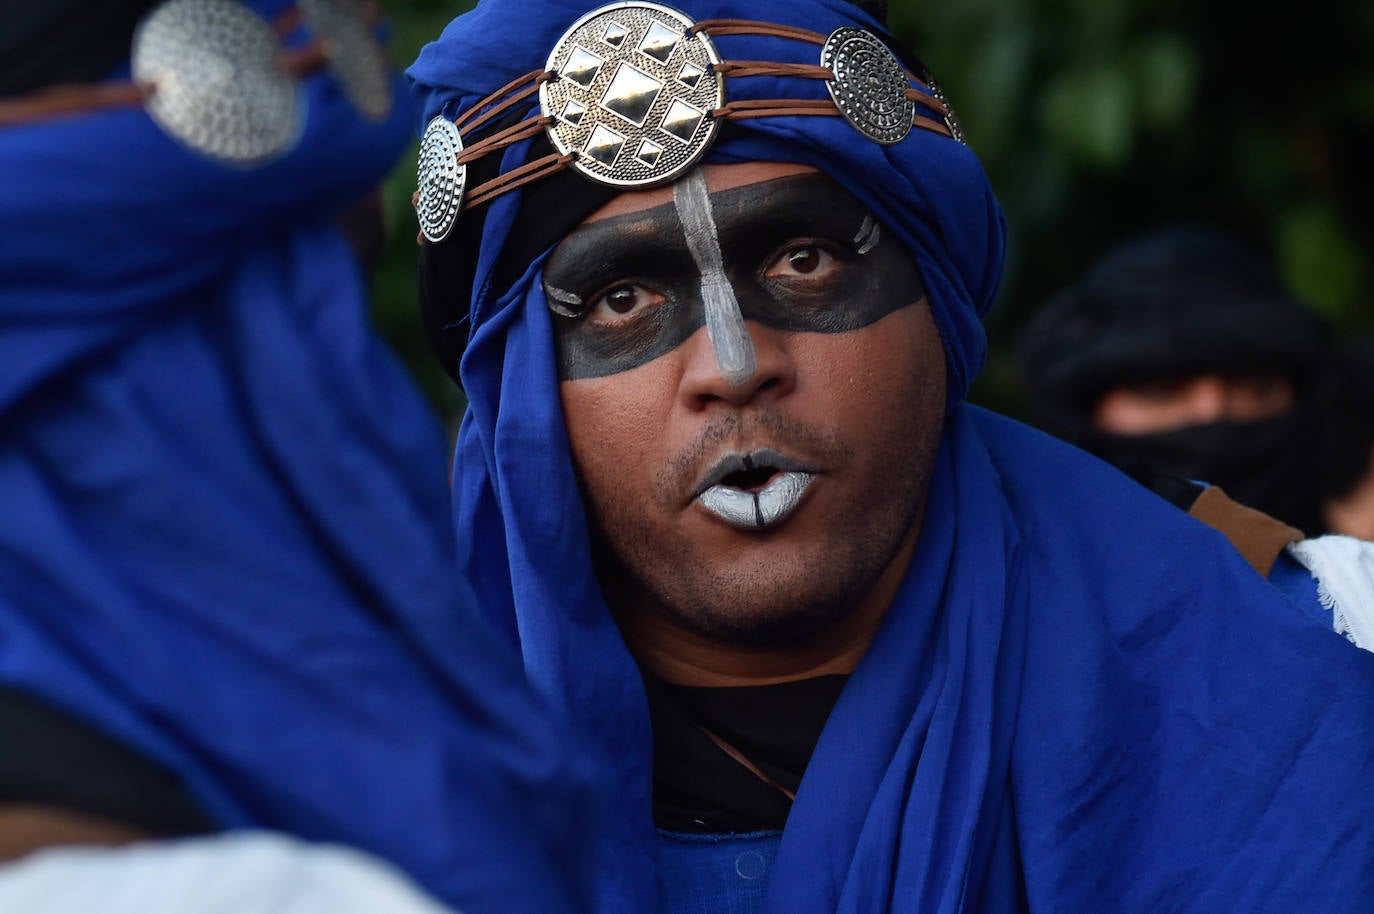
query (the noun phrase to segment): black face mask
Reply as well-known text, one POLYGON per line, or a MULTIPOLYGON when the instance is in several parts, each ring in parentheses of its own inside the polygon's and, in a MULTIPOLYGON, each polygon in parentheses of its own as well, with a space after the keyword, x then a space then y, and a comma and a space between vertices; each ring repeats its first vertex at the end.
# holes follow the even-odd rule
POLYGON ((1305 410, 1296 410, 1270 419, 1246 422, 1221 422, 1150 434, 1129 436, 1090 431, 1079 442, 1080 446, 1135 476, 1142 467, 1181 479, 1199 481, 1220 487, 1233 499, 1304 531, 1309 537, 1323 532, 1319 469, 1312 424, 1305 410))

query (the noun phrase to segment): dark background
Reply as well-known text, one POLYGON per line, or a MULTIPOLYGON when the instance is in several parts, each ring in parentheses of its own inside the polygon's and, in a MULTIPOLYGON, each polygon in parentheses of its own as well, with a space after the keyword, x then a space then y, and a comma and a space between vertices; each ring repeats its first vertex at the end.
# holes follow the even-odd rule
MULTIPOLYGON (((1010 228, 1009 261, 999 300, 987 323, 991 340, 989 364, 969 398, 1016 416, 1024 415, 1011 351, 1015 335, 1033 310, 1116 240, 1156 226, 1186 222, 1227 229, 1273 259, 1295 294, 1351 337, 1374 332, 1374 181, 1367 172, 1374 162, 1374 1, 1311 0, 1295 5, 1239 3, 1234 0, 948 0, 938 3, 891 0, 890 24, 901 42, 929 65, 949 97, 1007 212, 1010 228)), ((464 401, 429 354, 417 320, 414 272, 416 226, 410 200, 415 182, 413 147, 385 183, 388 248, 373 281, 375 319, 433 399, 446 425, 455 425, 464 401)), ((384 0, 396 63, 403 66, 469 3, 426 0, 384 0)))

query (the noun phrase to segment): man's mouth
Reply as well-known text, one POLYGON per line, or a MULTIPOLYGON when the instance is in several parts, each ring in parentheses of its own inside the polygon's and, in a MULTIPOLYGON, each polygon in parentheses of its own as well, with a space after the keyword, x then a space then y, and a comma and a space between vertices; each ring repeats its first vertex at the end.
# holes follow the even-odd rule
POLYGON ((729 524, 748 529, 761 529, 776 524, 787 517, 798 507, 806 490, 819 471, 815 468, 793 460, 771 449, 762 449, 743 454, 737 453, 725 455, 713 465, 696 488, 696 500, 709 512, 729 524))

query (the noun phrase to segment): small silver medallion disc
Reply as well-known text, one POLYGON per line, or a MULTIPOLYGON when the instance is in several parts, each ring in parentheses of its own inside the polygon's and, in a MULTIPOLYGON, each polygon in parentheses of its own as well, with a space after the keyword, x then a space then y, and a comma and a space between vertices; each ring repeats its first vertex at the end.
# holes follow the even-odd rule
POLYGON ((927 83, 932 96, 944 106, 947 113, 944 119, 946 125, 950 131, 953 138, 961 144, 967 146, 966 138, 959 120, 951 104, 942 89, 933 78, 928 78, 927 83))
POLYGON ((844 26, 831 33, 823 46, 820 64, 834 72, 834 79, 826 83, 832 98, 846 120, 865 137, 884 145, 895 144, 905 138, 912 128, 916 103, 905 96, 909 85, 901 65, 894 53, 873 34, 861 28, 844 26))
POLYGON ((131 59, 133 79, 154 89, 145 106, 153 120, 173 137, 206 156, 238 164, 254 164, 289 151, 298 140, 304 121, 304 106, 296 79, 279 67, 280 42, 269 24, 235 0, 170 0, 154 9, 139 25, 134 36, 131 59))
POLYGON ((390 67, 384 50, 368 22, 365 4, 360 0, 298 0, 298 5, 315 36, 324 44, 332 73, 353 105, 369 120, 380 122, 387 118, 392 109, 393 89, 390 67))
POLYGON ((421 231, 428 240, 438 243, 447 237, 456 221, 462 202, 466 179, 466 165, 457 163, 457 157, 464 149, 459 131, 452 121, 441 115, 432 119, 424 132, 418 156, 417 172, 418 196, 415 207, 421 231))
POLYGON ((576 153, 573 167, 598 183, 630 187, 667 183, 691 168, 709 148, 718 130, 718 121, 709 114, 724 104, 724 80, 713 68, 721 60, 707 35, 690 33, 694 21, 677 10, 654 3, 622 2, 601 7, 580 18, 557 43, 545 67, 558 75, 540 86, 541 112, 554 119, 546 128, 553 146, 561 153, 576 153))

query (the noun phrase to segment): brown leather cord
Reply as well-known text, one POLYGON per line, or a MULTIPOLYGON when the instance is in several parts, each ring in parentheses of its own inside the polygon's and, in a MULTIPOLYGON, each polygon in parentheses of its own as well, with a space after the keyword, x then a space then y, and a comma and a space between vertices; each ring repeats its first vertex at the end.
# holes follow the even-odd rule
POLYGON ((28 95, 0 101, 0 128, 36 122, 63 116, 82 114, 122 107, 138 107, 154 93, 154 87, 130 82, 71 85, 50 87, 28 95))
POLYGON ((916 114, 913 118, 913 127, 939 134, 952 139, 954 138, 952 132, 946 123, 942 121, 938 121, 916 114))
MULTIPOLYGON (((284 37, 292 33, 304 23, 305 17, 298 6, 294 5, 272 20, 271 24, 275 32, 280 36, 284 37)), ((382 8, 376 3, 370 2, 362 5, 362 18, 367 25, 375 27, 382 20, 382 8)))
POLYGON ((540 116, 525 120, 488 137, 464 149, 457 157, 458 164, 466 164, 493 152, 500 150, 541 132, 546 125, 553 122, 554 118, 550 116, 540 116))
POLYGON ((908 88, 905 93, 906 98, 928 108, 943 117, 949 117, 948 107, 932 95, 927 94, 916 89, 908 88))
POLYGON ((754 76, 778 76, 817 79, 830 81, 834 79, 834 73, 830 68, 814 65, 760 61, 724 61, 713 66, 714 71, 727 77, 738 78, 754 76))
POLYGON ((293 76, 308 76, 325 69, 330 61, 329 55, 323 43, 318 41, 313 41, 298 49, 290 49, 282 51, 278 58, 280 68, 293 76))
MULTIPOLYGON (((806 78, 833 81, 836 76, 831 68, 815 65, 761 61, 724 61, 712 67, 716 72, 724 76, 735 78, 755 76, 772 76, 806 78)), ((904 74, 921 88, 908 87, 905 91, 905 97, 935 111, 942 117, 948 116, 948 108, 930 93, 927 84, 905 69, 904 74)))
POLYGON ((462 209, 466 210, 486 202, 495 197, 563 170, 577 158, 575 153, 560 154, 552 153, 504 174, 473 189, 472 193, 465 198, 462 209))
MULTIPOLYGON (((773 100, 746 100, 731 102, 711 112, 712 117, 735 121, 774 116, 838 116, 842 114, 832 101, 820 99, 811 100, 797 99, 777 99, 773 100)), ((952 133, 946 123, 915 114, 912 123, 914 127, 952 138, 952 133)))
MULTIPOLYGON (((491 93, 452 122, 463 133, 471 133, 539 90, 543 83, 559 77, 555 71, 541 70, 524 74, 491 93)), ((775 116, 841 116, 832 100, 816 99, 754 100, 731 101, 709 113, 714 118, 736 121, 775 116)), ((461 207, 465 212, 511 190, 563 170, 577 158, 575 152, 562 155, 554 153, 528 163, 468 191, 461 207)), ((748 60, 724 61, 713 66, 715 73, 728 78, 763 76, 834 80, 833 69, 819 65, 748 60)), ((689 30, 693 34, 708 32, 713 35, 745 34, 784 38, 823 46, 827 36, 808 30, 748 20, 718 19, 699 22, 689 30)), ((544 115, 524 120, 465 148, 457 157, 457 164, 466 165, 537 134, 555 119, 551 116, 544 115)), ((948 110, 938 100, 914 88, 907 88, 906 97, 945 117, 948 110)), ((952 133, 946 123, 915 114, 912 126, 952 138, 952 133)), ((904 69, 908 77, 924 89, 926 84, 904 69)), ((418 203, 418 191, 412 198, 412 205, 418 203)), ((416 239, 423 244, 423 232, 416 239)))
POLYGON ((558 75, 550 71, 540 70, 523 75, 490 94, 454 121, 455 126, 462 130, 475 130, 507 109, 537 91, 540 85, 558 75), (521 90, 490 108, 484 108, 517 89, 521 90))
MULTIPOLYGON (((813 31, 751 20, 727 19, 699 21, 690 31, 693 35, 706 30, 713 37, 732 35, 756 35, 791 39, 824 46, 829 37, 813 31)), ((903 73, 923 89, 929 89, 927 83, 903 66, 903 73)))
POLYGON ((304 16, 298 6, 294 5, 273 19, 271 23, 274 30, 279 36, 284 37, 296 30, 304 22, 304 16))
MULTIPOLYGON (((92 113, 113 108, 140 106, 156 92, 156 87, 150 84, 142 85, 131 82, 120 82, 49 87, 28 95, 10 99, 0 99, 0 128, 37 122, 63 116, 92 113)), ((295 76, 308 76, 327 67, 329 59, 323 43, 312 42, 303 48, 283 51, 279 58, 281 69, 295 76)))
POLYGON ((743 120, 762 117, 792 115, 810 115, 837 116, 841 113, 832 101, 820 99, 776 99, 774 100, 744 100, 731 102, 711 112, 712 117, 730 120, 743 120))
POLYGON ((827 40, 827 36, 805 29, 751 20, 735 19, 716 19, 699 21, 689 30, 693 35, 705 31, 713 37, 732 35, 756 35, 796 40, 823 46, 827 40))
MULTIPOLYGON (((27 95, 10 99, 0 99, 0 128, 38 122, 64 116, 92 113, 108 109, 141 105, 155 93, 157 87, 128 82, 54 86, 27 95)), ((309 76, 327 67, 330 57, 323 42, 315 40, 298 49, 285 49, 278 55, 279 64, 284 71, 295 76, 309 76)), ((304 24, 304 17, 298 6, 292 6, 269 23, 278 35, 284 37, 304 24)), ((376 26, 382 19, 382 9, 375 3, 366 3, 364 7, 364 19, 371 26, 376 26)))
POLYGON ((706 735, 726 754, 760 780, 781 793, 791 801, 795 801, 795 792, 791 791, 779 784, 771 778, 746 756, 735 747, 707 728, 698 724, 698 728, 706 735))

